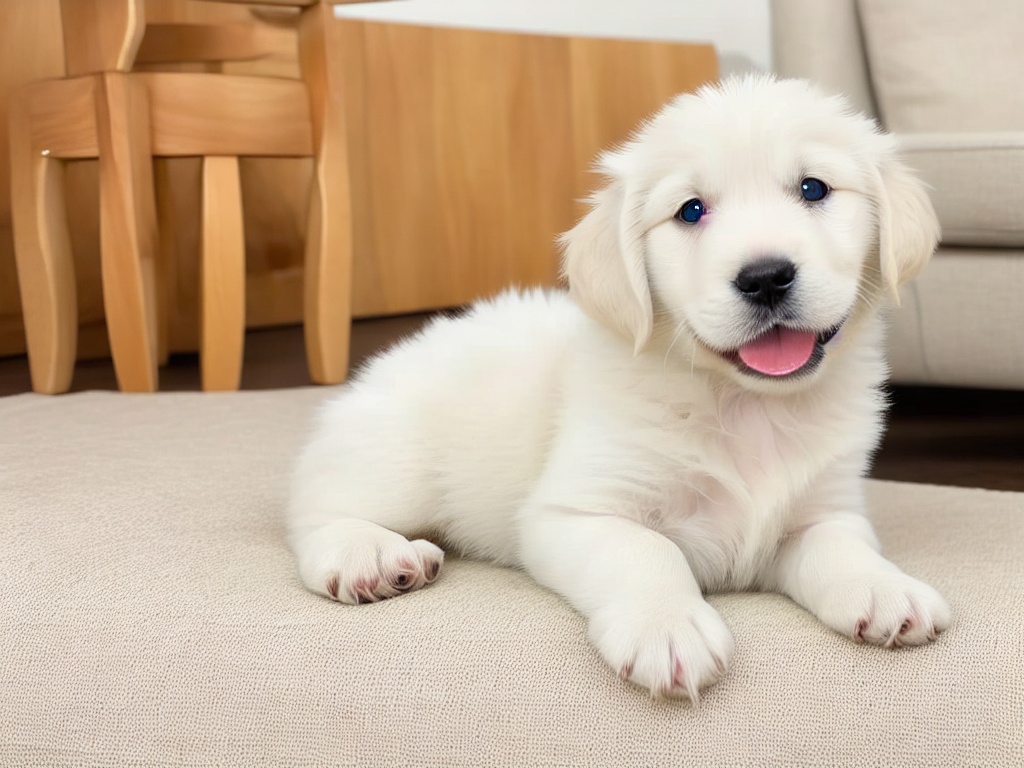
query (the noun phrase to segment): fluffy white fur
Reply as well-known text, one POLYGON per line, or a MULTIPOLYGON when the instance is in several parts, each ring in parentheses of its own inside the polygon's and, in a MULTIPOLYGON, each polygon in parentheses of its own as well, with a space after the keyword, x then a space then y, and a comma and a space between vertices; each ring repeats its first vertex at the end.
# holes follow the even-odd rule
POLYGON ((290 538, 305 586, 344 603, 369 602, 419 588, 437 577, 444 554, 431 540, 466 555, 521 567, 588 617, 590 638, 614 671, 660 695, 698 697, 698 690, 724 673, 734 646, 730 631, 702 594, 722 590, 768 589, 788 595, 833 629, 858 641, 890 646, 924 644, 949 625, 950 611, 941 596, 882 557, 865 513, 862 479, 880 435, 884 400, 878 389, 886 375, 878 306, 926 263, 937 243, 938 225, 925 191, 897 159, 893 141, 837 98, 825 98, 803 82, 741 78, 675 99, 620 148, 599 159, 608 184, 593 196, 591 211, 563 239, 570 292, 507 293, 455 319, 438 319, 419 335, 378 357, 319 414, 318 429, 298 461, 288 515, 290 538), (739 270, 754 259, 782 253, 800 270, 787 305, 791 322, 817 333, 843 323, 818 366, 802 375, 774 378, 745 372, 727 355, 764 329, 733 283, 739 270), (827 181, 833 192, 818 204, 802 199, 799 182, 807 175, 827 181), (673 218, 684 200, 704 199, 708 213, 694 226, 673 218))

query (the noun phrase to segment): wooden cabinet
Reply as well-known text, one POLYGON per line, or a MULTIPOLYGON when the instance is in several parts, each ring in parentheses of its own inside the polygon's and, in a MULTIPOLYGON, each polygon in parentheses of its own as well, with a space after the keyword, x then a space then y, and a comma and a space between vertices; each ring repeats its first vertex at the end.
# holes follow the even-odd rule
POLYGON ((660 43, 517 34, 372 22, 345 21, 343 35, 354 86, 349 93, 355 234, 355 310, 357 314, 393 313, 460 304, 510 285, 551 285, 558 279, 557 235, 571 227, 583 208, 578 202, 598 180, 588 173, 596 152, 625 139, 636 124, 672 96, 715 78, 717 65, 711 47, 660 43))

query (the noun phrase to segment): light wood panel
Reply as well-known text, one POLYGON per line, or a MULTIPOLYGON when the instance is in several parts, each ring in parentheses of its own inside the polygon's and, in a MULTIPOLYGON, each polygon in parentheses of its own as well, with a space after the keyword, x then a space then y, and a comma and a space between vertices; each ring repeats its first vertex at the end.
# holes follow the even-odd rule
POLYGON ((573 38, 569 41, 569 90, 572 102, 573 140, 576 167, 579 172, 575 189, 580 196, 589 192, 597 180, 588 172, 597 153, 629 137, 643 119, 651 115, 676 94, 693 90, 717 77, 717 64, 712 48, 705 46, 607 39, 573 38))
POLYGON ((362 124, 350 123, 356 258, 354 308, 357 315, 398 313, 460 304, 510 285, 553 285, 559 271, 554 238, 570 227, 581 209, 575 202, 594 182, 587 172, 596 152, 624 139, 637 123, 678 92, 691 90, 717 76, 716 60, 712 48, 649 42, 578 39, 344 20, 341 24, 347 73, 359 76, 348 94, 351 115, 362 115, 362 124))
POLYGON ((562 81, 567 65, 567 47, 557 38, 492 34, 473 31, 345 21, 342 26, 346 49, 362 48, 363 68, 362 102, 349 110, 364 117, 363 131, 351 137, 364 148, 351 154, 364 158, 362 166, 354 169, 353 198, 360 202, 355 219, 355 314, 378 314, 457 305, 511 283, 550 284, 557 275, 551 240, 572 212, 569 106, 562 81))

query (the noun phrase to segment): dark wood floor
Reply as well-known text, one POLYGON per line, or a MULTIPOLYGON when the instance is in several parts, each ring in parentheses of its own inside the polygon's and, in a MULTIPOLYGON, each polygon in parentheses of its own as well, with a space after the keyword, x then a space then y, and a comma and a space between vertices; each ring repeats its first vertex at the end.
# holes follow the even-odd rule
MULTIPOLYGON (((892 392, 893 403, 888 431, 872 471, 875 477, 894 480, 1024 491, 1024 392, 1010 392, 909 387, 895 387, 892 392)), ((293 327, 249 332, 247 336, 242 389, 267 389, 308 385, 301 329, 293 327)), ((421 326, 429 316, 417 315, 355 322, 352 352, 355 364, 397 339, 421 326)), ((168 391, 196 390, 200 387, 197 355, 173 356, 168 366, 161 370, 161 389, 168 391)), ((78 363, 72 390, 116 389, 116 382, 110 360, 78 363)), ((24 357, 0 359, 0 395, 31 391, 27 363, 24 357)))

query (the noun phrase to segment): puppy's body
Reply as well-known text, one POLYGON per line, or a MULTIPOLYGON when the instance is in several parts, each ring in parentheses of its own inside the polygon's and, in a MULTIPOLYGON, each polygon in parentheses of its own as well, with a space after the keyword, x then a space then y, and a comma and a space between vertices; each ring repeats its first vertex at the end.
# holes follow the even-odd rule
POLYGON ((298 462, 290 508, 290 532, 304 582, 313 590, 350 604, 390 597, 433 581, 443 557, 431 539, 466 554, 521 567, 566 598, 590 619, 590 637, 616 672, 661 694, 690 696, 723 672, 733 646, 730 633, 701 592, 762 587, 787 593, 835 629, 857 639, 889 645, 923 643, 948 623, 948 608, 936 593, 882 558, 865 517, 861 479, 881 431, 882 333, 875 307, 890 274, 905 277, 929 256, 936 228, 928 203, 894 160, 882 138, 801 85, 748 81, 677 106, 671 107, 627 148, 604 162, 614 182, 596 197, 593 211, 568 237, 566 264, 575 300, 561 293, 508 294, 478 305, 462 318, 437 320, 419 336, 376 359, 321 415, 319 430, 298 462), (770 142, 794 142, 772 161, 758 162, 759 126, 732 125, 743 108, 756 112, 779 97, 801 98, 825 125, 801 141, 788 135, 800 121, 767 121, 770 142), (784 252, 797 276, 773 302, 754 302, 737 287, 736 272, 784 252), (703 130, 717 117, 733 134, 730 151, 696 160, 665 137, 703 130), (786 184, 812 171, 836 180, 829 206, 805 206, 786 197, 786 184), (701 229, 670 218, 684 200, 699 193, 713 203, 701 229), (763 374, 744 363, 770 368, 806 341, 815 350, 794 374, 763 374), (888 196, 897 196, 917 233, 886 223, 888 196), (852 161, 839 148, 813 145, 830 129, 861 154, 852 161), (749 349, 767 334, 778 336, 781 352, 767 353, 768 364, 749 349), (907 244, 908 254, 887 253, 894 243, 907 244))
POLYGON ((858 478, 879 433, 877 385, 884 373, 875 343, 864 344, 859 356, 870 365, 836 366, 814 394, 770 399, 718 383, 680 359, 654 353, 634 358, 631 346, 584 315, 564 294, 539 292, 510 294, 477 305, 466 317, 435 320, 422 334, 374 360, 343 397, 327 405, 315 450, 329 461, 330 471, 318 471, 295 482, 295 507, 313 527, 335 519, 339 509, 382 505, 382 493, 404 533, 443 540, 463 553, 513 565, 521 564, 520 518, 530 501, 628 518, 660 532, 684 550, 704 590, 743 589, 762 585, 784 530, 803 524, 792 505, 826 466, 842 459, 851 475, 858 478))

